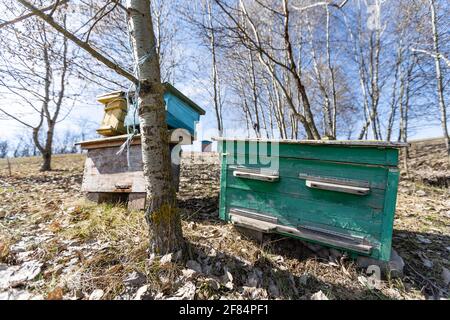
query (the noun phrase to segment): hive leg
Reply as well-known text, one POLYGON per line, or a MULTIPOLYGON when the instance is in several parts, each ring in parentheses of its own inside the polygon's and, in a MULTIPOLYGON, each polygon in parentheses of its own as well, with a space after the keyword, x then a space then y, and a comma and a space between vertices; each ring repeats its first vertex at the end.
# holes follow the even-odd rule
POLYGON ((101 201, 100 202, 101 197, 101 193, 93 192, 88 192, 86 195, 86 199, 95 203, 100 203, 101 201))
POLYGON ((128 209, 131 210, 143 210, 145 209, 146 193, 130 193, 128 199, 128 209))

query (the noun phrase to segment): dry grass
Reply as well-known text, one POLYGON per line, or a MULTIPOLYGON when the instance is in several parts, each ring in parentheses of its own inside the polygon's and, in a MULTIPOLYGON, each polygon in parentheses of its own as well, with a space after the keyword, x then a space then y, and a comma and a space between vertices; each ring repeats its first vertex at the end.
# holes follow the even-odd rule
POLYGON ((8 263, 10 260, 10 247, 12 243, 12 240, 8 237, 4 235, 2 236, 0 236, 0 263, 8 263))
POLYGON ((59 223, 68 226, 58 234, 63 239, 77 241, 84 243, 99 243, 105 246, 100 250, 93 250, 92 256, 86 257, 80 252, 79 259, 82 265, 80 270, 82 274, 80 286, 87 293, 95 289, 102 288, 105 292, 105 297, 111 298, 118 294, 123 288, 123 281, 128 273, 135 271, 146 274, 146 261, 148 257, 148 238, 145 220, 142 213, 136 211, 128 212, 123 205, 112 205, 108 204, 98 205, 78 201, 68 210, 59 223))
MULTIPOLYGON (((59 171, 72 172, 82 172, 85 156, 84 154, 64 154, 62 155, 53 155, 52 169, 57 172, 59 171)), ((12 175, 18 177, 25 177, 31 174, 39 174, 39 169, 42 162, 42 157, 26 157, 24 158, 13 158, 9 159, 10 162, 12 175)), ((0 176, 5 176, 9 175, 7 160, 5 159, 0 159, 0 176)))
MULTIPOLYGON (((135 292, 128 292, 123 280, 133 271, 143 275, 151 292, 172 295, 182 284, 181 271, 184 267, 184 261, 163 264, 157 259, 149 261, 147 226, 142 212, 128 212, 123 205, 93 204, 85 201, 79 190, 84 159, 82 155, 55 156, 54 172, 42 173, 38 171, 40 158, 12 159, 13 177, 8 177, 5 170, 5 161, 0 159, 0 209, 6 210, 10 219, 0 219, 0 262, 14 263, 15 255, 10 254, 10 247, 31 235, 49 235, 45 239, 28 247, 34 258, 45 262, 41 278, 29 285, 29 290, 41 294, 47 299, 87 298, 94 289, 101 289, 105 292, 104 299, 111 299, 120 295, 132 298, 135 292)), ((371 289, 359 282, 358 277, 364 275, 364 271, 357 268, 352 260, 346 258, 331 262, 313 255, 299 241, 275 236, 262 243, 256 242, 218 219, 216 210, 210 211, 211 201, 217 204, 215 194, 201 198, 191 198, 188 193, 183 196, 183 232, 188 244, 188 259, 200 260, 212 266, 211 277, 221 278, 225 266, 233 274, 234 290, 213 286, 207 277, 196 279, 196 298, 252 298, 239 291, 246 283, 250 274, 256 270, 262 271, 262 287, 267 289, 274 283, 280 292, 279 297, 286 299, 307 299, 314 293, 320 290, 332 299, 421 299, 443 287, 440 272, 442 267, 450 268, 448 259, 449 235, 449 214, 450 206, 448 190, 424 185, 419 181, 414 182, 402 180, 399 193, 393 245, 407 263, 405 279, 387 279, 379 289, 371 289), (424 255, 434 263, 432 268, 424 267, 421 259, 424 255), (420 242, 418 236, 428 238, 432 243, 425 244, 420 242), (426 195, 418 195, 421 189, 426 195)))

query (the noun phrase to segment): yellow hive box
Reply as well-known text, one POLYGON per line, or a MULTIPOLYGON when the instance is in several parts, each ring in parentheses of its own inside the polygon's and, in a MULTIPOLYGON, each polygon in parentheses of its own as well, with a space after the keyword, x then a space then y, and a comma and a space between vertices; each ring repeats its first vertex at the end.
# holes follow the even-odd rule
POLYGON ((96 130, 100 135, 105 136, 113 136, 127 133, 124 124, 124 122, 127 111, 127 103, 125 97, 124 92, 120 91, 115 91, 108 93, 104 94, 97 97, 97 101, 105 105, 104 112, 104 116, 100 127, 96 130))

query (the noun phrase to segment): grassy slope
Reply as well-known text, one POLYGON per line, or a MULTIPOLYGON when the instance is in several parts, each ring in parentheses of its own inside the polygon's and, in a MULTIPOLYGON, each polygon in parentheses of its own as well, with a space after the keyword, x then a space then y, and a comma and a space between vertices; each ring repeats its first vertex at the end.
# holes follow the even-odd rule
MULTIPOLYGON (((383 281, 378 289, 370 289, 361 281, 364 271, 356 268, 352 261, 345 259, 331 262, 313 255, 296 240, 276 238, 262 244, 253 241, 217 219, 217 211, 203 212, 204 208, 210 208, 218 195, 186 201, 189 196, 183 195, 183 230, 190 247, 188 259, 198 259, 211 269, 191 281, 197 286, 195 298, 259 298, 270 297, 307 299, 320 290, 332 299, 414 299, 437 293, 444 287, 441 275, 443 265, 449 269, 450 234, 449 229, 450 209, 449 190, 423 185, 420 180, 414 181, 402 179, 399 193, 393 245, 406 261, 405 278, 383 281), (250 291, 245 287, 255 271, 262 274, 258 286, 266 290, 250 291), (233 288, 213 284, 217 280, 220 285, 225 267, 233 276, 233 288)), ((173 295, 187 280, 182 275, 183 263, 170 263, 148 262, 146 250, 147 238, 145 222, 140 212, 127 212, 122 206, 96 205, 85 202, 79 188, 81 183, 84 155, 63 155, 54 157, 54 172, 39 173, 40 158, 12 159, 11 164, 13 175, 9 178, 5 160, 0 160, 0 210, 7 214, 7 219, 0 219, 0 263, 20 264, 22 257, 14 251, 14 245, 25 241, 26 252, 34 259, 44 262, 41 275, 27 286, 28 290, 47 298, 87 298, 91 291, 99 288, 105 291, 104 298, 113 298, 120 294, 125 298, 134 295, 122 280, 131 272, 137 271, 143 274, 153 296, 158 294, 173 295)))

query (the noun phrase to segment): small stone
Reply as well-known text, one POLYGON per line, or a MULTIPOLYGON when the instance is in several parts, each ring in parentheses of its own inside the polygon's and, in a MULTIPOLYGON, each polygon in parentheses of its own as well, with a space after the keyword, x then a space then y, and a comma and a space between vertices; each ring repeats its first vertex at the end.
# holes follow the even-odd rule
POLYGON ((100 289, 96 289, 90 294, 89 299, 90 300, 99 300, 103 297, 104 293, 104 291, 100 289))
POLYGON ((41 271, 42 263, 41 263, 37 261, 26 261, 20 266, 18 270, 13 272, 13 273, 9 279, 9 284, 11 287, 15 287, 21 285, 25 282, 31 280, 35 278, 39 275, 41 271))
POLYGON ((198 273, 195 270, 191 269, 183 269, 182 272, 182 277, 187 280, 192 280, 195 276, 198 273))
POLYGON ((391 277, 402 277, 405 264, 404 261, 400 255, 396 251, 392 249, 391 251, 391 255, 389 263, 389 270, 391 277))
POLYGON ((178 289, 174 296, 168 299, 169 300, 190 300, 194 299, 195 295, 196 287, 192 282, 187 282, 185 285, 178 289))
POLYGON ((160 262, 163 265, 170 263, 172 260, 172 253, 168 253, 170 254, 167 254, 161 257, 160 262))
POLYGON ((0 219, 2 219, 6 217, 7 213, 8 212, 4 209, 0 209, 0 219))
POLYGON ((195 222, 192 221, 188 223, 188 228, 192 229, 193 230, 197 229, 196 228, 196 226, 195 222))
POLYGON ((426 196, 427 194, 425 191, 421 190, 417 190, 415 194, 420 197, 426 196))
POLYGON ((195 271, 199 273, 202 273, 202 268, 200 264, 196 261, 192 260, 190 260, 186 262, 186 267, 195 271))
POLYGON ((164 293, 160 292, 156 294, 155 299, 156 300, 162 300, 164 296, 164 293))
POLYGON ((275 257, 274 260, 274 261, 278 263, 282 263, 284 262, 284 258, 280 255, 279 255, 275 257))
POLYGON ((356 263, 360 268, 366 269, 372 266, 379 266, 380 270, 384 276, 388 274, 393 278, 398 277, 403 277, 403 271, 405 264, 403 260, 393 248, 391 251, 391 257, 389 262, 379 260, 368 257, 360 256, 357 258, 356 263))
POLYGON ((320 290, 321 291, 319 291, 315 293, 311 296, 311 300, 329 300, 327 296, 320 290))
POLYGON ((144 295, 148 290, 148 285, 143 285, 145 286, 140 287, 137 291, 133 299, 134 300, 142 300, 142 298, 144 295))
POLYGON ((229 282, 233 282, 233 277, 231 273, 226 269, 225 268, 225 273, 222 278, 222 281, 225 283, 229 282))
POLYGON ((232 290, 234 289, 234 285, 233 282, 230 281, 226 283, 225 286, 227 289, 232 290))

